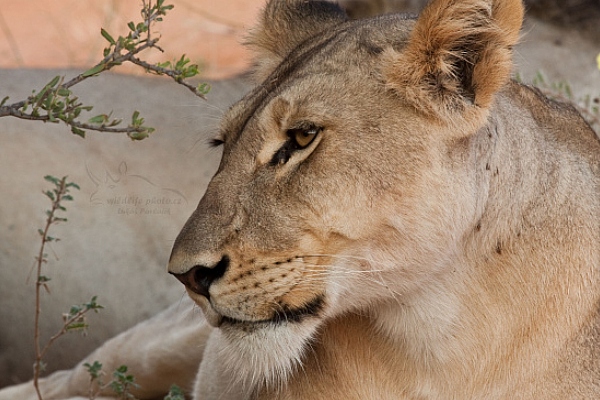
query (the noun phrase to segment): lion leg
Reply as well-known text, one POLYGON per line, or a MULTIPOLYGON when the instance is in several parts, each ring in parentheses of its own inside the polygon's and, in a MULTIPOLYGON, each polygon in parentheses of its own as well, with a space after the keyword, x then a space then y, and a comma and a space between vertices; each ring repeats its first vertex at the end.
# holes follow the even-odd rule
MULTIPOLYGON (((201 312, 194 309, 193 302, 186 297, 183 301, 172 306, 155 316, 112 338, 78 364, 74 369, 67 371, 60 371, 40 380, 41 391, 45 400, 61 400, 79 396, 88 396, 90 388, 90 376, 84 364, 99 361, 105 374, 104 381, 109 381, 112 377, 112 372, 121 365, 126 365, 128 369, 127 374, 133 375, 139 387, 130 391, 139 399, 150 399, 165 396, 172 384, 178 385, 186 394, 192 391, 195 377, 203 355, 205 344, 212 329, 206 322, 201 312)), ((0 390, 0 400, 32 400, 37 399, 32 382, 0 390)), ((114 396, 112 389, 106 388, 98 394, 104 396, 114 396)))

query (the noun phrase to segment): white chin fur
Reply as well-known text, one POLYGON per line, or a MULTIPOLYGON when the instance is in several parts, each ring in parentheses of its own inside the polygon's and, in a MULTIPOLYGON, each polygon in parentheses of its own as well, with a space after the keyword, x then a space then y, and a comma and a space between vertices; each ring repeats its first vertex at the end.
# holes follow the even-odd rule
POLYGON ((245 332, 240 329, 230 326, 224 326, 219 329, 219 358, 223 363, 225 371, 229 371, 235 378, 236 384, 242 385, 246 394, 263 385, 270 387, 283 386, 294 371, 302 366, 302 356, 313 337, 320 323, 320 318, 312 317, 297 323, 268 324, 254 329, 250 332, 245 332))

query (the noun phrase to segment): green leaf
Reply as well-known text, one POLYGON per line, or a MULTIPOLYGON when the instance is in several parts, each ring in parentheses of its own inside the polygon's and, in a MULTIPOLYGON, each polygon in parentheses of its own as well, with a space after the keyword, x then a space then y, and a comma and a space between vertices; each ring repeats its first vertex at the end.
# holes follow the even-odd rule
POLYGON ((4 97, 0 103, 0 107, 4 106, 4 104, 8 101, 9 97, 10 96, 5 96, 7 97, 4 97))
POLYGON ((140 113, 136 109, 132 115, 131 124, 134 127, 139 127, 142 123, 143 125, 143 118, 139 118, 140 113))
POLYGON ((65 184, 65 187, 70 188, 68 187, 72 187, 78 190, 80 190, 80 186, 77 184, 72 182, 65 184))
POLYGON ((211 85, 207 83, 200 83, 196 88, 196 89, 200 94, 205 95, 209 93, 211 89, 211 85))
POLYGON ((99 361, 94 361, 93 364, 85 363, 84 366, 87 370, 91 377, 93 381, 94 380, 98 379, 101 375, 102 365, 99 361))
POLYGON ((126 365, 122 365, 115 369, 115 373, 113 375, 123 374, 127 372, 128 371, 128 367, 126 365))
POLYGON ((164 400, 185 400, 185 396, 182 390, 177 385, 173 384, 170 388, 168 394, 164 398, 164 400))
POLYGON ((74 126, 71 127, 71 132, 76 135, 81 136, 79 137, 85 138, 85 131, 81 129, 74 126))
POLYGON ((46 86, 46 88, 51 88, 55 86, 59 81, 60 80, 60 76, 55 76, 46 86))
POLYGON ((47 364, 42 361, 39 362, 40 369, 42 372, 46 370, 47 368, 47 364))
POLYGON ((145 22, 141 22, 137 24, 136 29, 136 30, 140 32, 144 32, 147 31, 147 26, 145 22))
POLYGON ((99 64, 95 66, 88 70, 83 73, 82 74, 83 77, 88 77, 93 76, 98 74, 104 70, 106 66, 105 64, 99 64))
POLYGON ((42 275, 41 274, 38 278, 37 282, 41 284, 41 283, 45 283, 50 281, 51 279, 49 277, 42 275))
POLYGON ((59 185, 60 184, 60 180, 59 179, 55 177, 50 175, 45 175, 44 178, 45 180, 55 184, 55 185, 59 185))
POLYGON ((101 28, 101 34, 111 45, 115 45, 116 43, 112 36, 108 33, 105 29, 101 28))
POLYGON ((89 119, 88 122, 91 124, 104 124, 108 120, 108 116, 105 114, 100 114, 89 119))
POLYGON ((70 90, 63 87, 61 87, 57 90, 57 94, 60 96, 64 97, 68 97, 71 93, 71 91, 70 90))
POLYGON ((133 21, 131 21, 127 24, 128 26, 131 31, 135 31, 135 25, 133 21))
POLYGON ((89 325, 82 321, 78 321, 68 325, 66 328, 67 331, 76 330, 80 330, 84 329, 88 327, 88 326, 89 325))
POLYGON ((148 130, 144 131, 138 132, 132 132, 128 134, 129 138, 135 141, 140 140, 142 140, 148 137, 148 130))
POLYGON ((122 119, 115 119, 111 121, 108 125, 109 127, 113 127, 120 124, 122 121, 122 119))

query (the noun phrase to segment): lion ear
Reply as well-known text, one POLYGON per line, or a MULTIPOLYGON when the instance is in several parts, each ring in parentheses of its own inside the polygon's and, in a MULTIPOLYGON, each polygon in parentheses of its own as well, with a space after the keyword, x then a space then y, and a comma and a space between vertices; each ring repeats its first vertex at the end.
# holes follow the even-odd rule
POLYGON ((389 50, 382 68, 388 85, 419 110, 444 122, 460 120, 483 121, 495 94, 509 79, 512 66, 512 46, 516 44, 523 18, 523 6, 521 0, 433 0, 423 11, 417 20, 406 47, 399 51, 389 50))
POLYGON ((270 0, 265 7, 259 19, 259 23, 250 33, 246 41, 247 45, 255 52, 254 57, 255 71, 254 76, 257 81, 262 81, 274 70, 293 49, 303 42, 337 24, 347 20, 347 15, 337 4, 327 1, 297 0, 270 0))

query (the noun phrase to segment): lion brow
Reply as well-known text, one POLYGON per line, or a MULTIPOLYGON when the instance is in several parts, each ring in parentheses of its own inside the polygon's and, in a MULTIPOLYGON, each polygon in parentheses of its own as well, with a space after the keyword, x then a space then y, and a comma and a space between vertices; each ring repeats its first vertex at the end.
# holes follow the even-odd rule
MULTIPOLYGON (((342 26, 337 29, 333 30, 318 42, 313 44, 315 38, 312 37, 299 44, 275 69, 261 84, 257 86, 240 101, 243 103, 247 103, 242 114, 233 122, 232 129, 226 129, 224 133, 226 136, 233 135, 237 137, 229 137, 225 139, 234 140, 245 130, 252 117, 257 113, 263 110, 266 106, 281 90, 286 82, 289 82, 292 77, 293 72, 300 68, 312 59, 326 47, 330 45, 334 45, 343 39, 344 34, 350 31, 350 26, 342 26)), ((340 25, 348 25, 348 23, 344 23, 340 25)))

